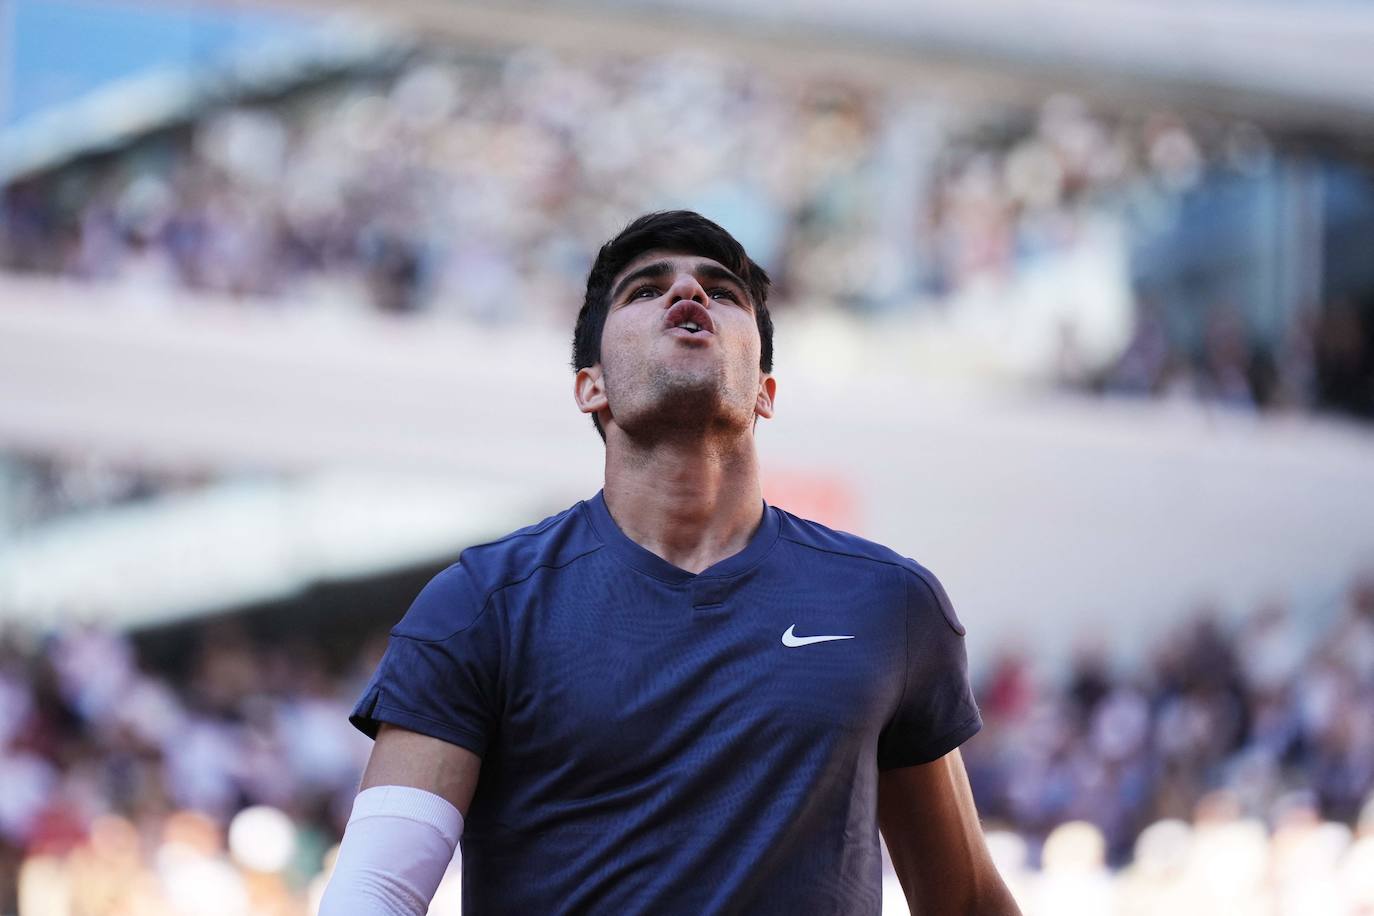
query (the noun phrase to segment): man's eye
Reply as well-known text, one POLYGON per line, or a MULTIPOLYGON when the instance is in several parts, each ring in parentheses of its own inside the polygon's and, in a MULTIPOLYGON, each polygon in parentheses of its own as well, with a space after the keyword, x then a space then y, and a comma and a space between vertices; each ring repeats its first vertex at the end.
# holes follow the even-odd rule
POLYGON ((716 288, 711 291, 710 295, 714 298, 726 298, 733 301, 737 300, 735 293, 731 290, 727 288, 716 288))
POLYGON ((630 298, 646 298, 645 293, 649 299, 657 296, 658 292, 656 288, 649 286, 644 286, 637 289, 632 293, 630 298))

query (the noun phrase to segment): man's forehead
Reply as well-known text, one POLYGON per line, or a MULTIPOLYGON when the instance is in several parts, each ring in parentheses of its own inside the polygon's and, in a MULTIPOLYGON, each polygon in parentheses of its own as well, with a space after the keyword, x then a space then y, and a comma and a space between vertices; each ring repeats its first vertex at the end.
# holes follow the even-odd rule
POLYGON ((612 284, 637 269, 658 262, 666 262, 672 265, 675 270, 693 271, 704 266, 714 267, 734 273, 719 262, 707 256, 665 249, 652 249, 639 254, 624 266, 613 279, 612 284))

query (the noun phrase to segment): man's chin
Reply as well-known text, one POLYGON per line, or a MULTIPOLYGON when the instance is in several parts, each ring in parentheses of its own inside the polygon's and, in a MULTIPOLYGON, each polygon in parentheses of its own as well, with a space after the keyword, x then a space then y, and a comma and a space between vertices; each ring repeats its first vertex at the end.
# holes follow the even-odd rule
POLYGON ((661 397, 628 411, 616 412, 617 421, 631 438, 642 441, 698 437, 722 432, 737 426, 746 430, 751 426, 752 411, 743 411, 724 401, 719 390, 713 386, 696 389, 683 386, 663 392, 661 397))

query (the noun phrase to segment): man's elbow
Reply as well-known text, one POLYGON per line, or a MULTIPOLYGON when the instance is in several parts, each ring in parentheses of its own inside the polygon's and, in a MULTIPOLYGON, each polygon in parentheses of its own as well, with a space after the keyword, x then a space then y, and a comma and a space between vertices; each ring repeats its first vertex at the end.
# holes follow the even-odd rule
POLYGON ((1020 908, 1007 887, 999 881, 997 888, 983 897, 970 912, 971 916, 1022 916, 1020 908))
POLYGON ((973 891, 966 905, 961 911, 968 916, 1022 916, 1021 910, 1006 884, 994 867, 990 867, 985 871, 978 875, 973 886, 973 891))
POLYGON ((989 866, 988 870, 973 873, 957 887, 943 886, 938 893, 926 898, 908 899, 912 916, 1022 916, 1022 911, 1008 887, 994 868, 989 866))

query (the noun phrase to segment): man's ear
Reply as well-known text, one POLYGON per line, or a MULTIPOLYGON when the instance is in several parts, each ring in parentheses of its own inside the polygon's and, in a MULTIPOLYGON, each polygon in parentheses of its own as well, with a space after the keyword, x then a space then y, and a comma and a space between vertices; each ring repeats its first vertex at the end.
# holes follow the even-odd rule
POLYGON ((585 367, 577 370, 574 382, 574 397, 580 411, 589 414, 595 414, 609 407, 604 388, 602 368, 599 363, 589 367, 585 367))
POLYGON ((758 416, 768 419, 773 417, 776 394, 776 381, 771 374, 761 374, 758 394, 756 400, 755 411, 758 416))

